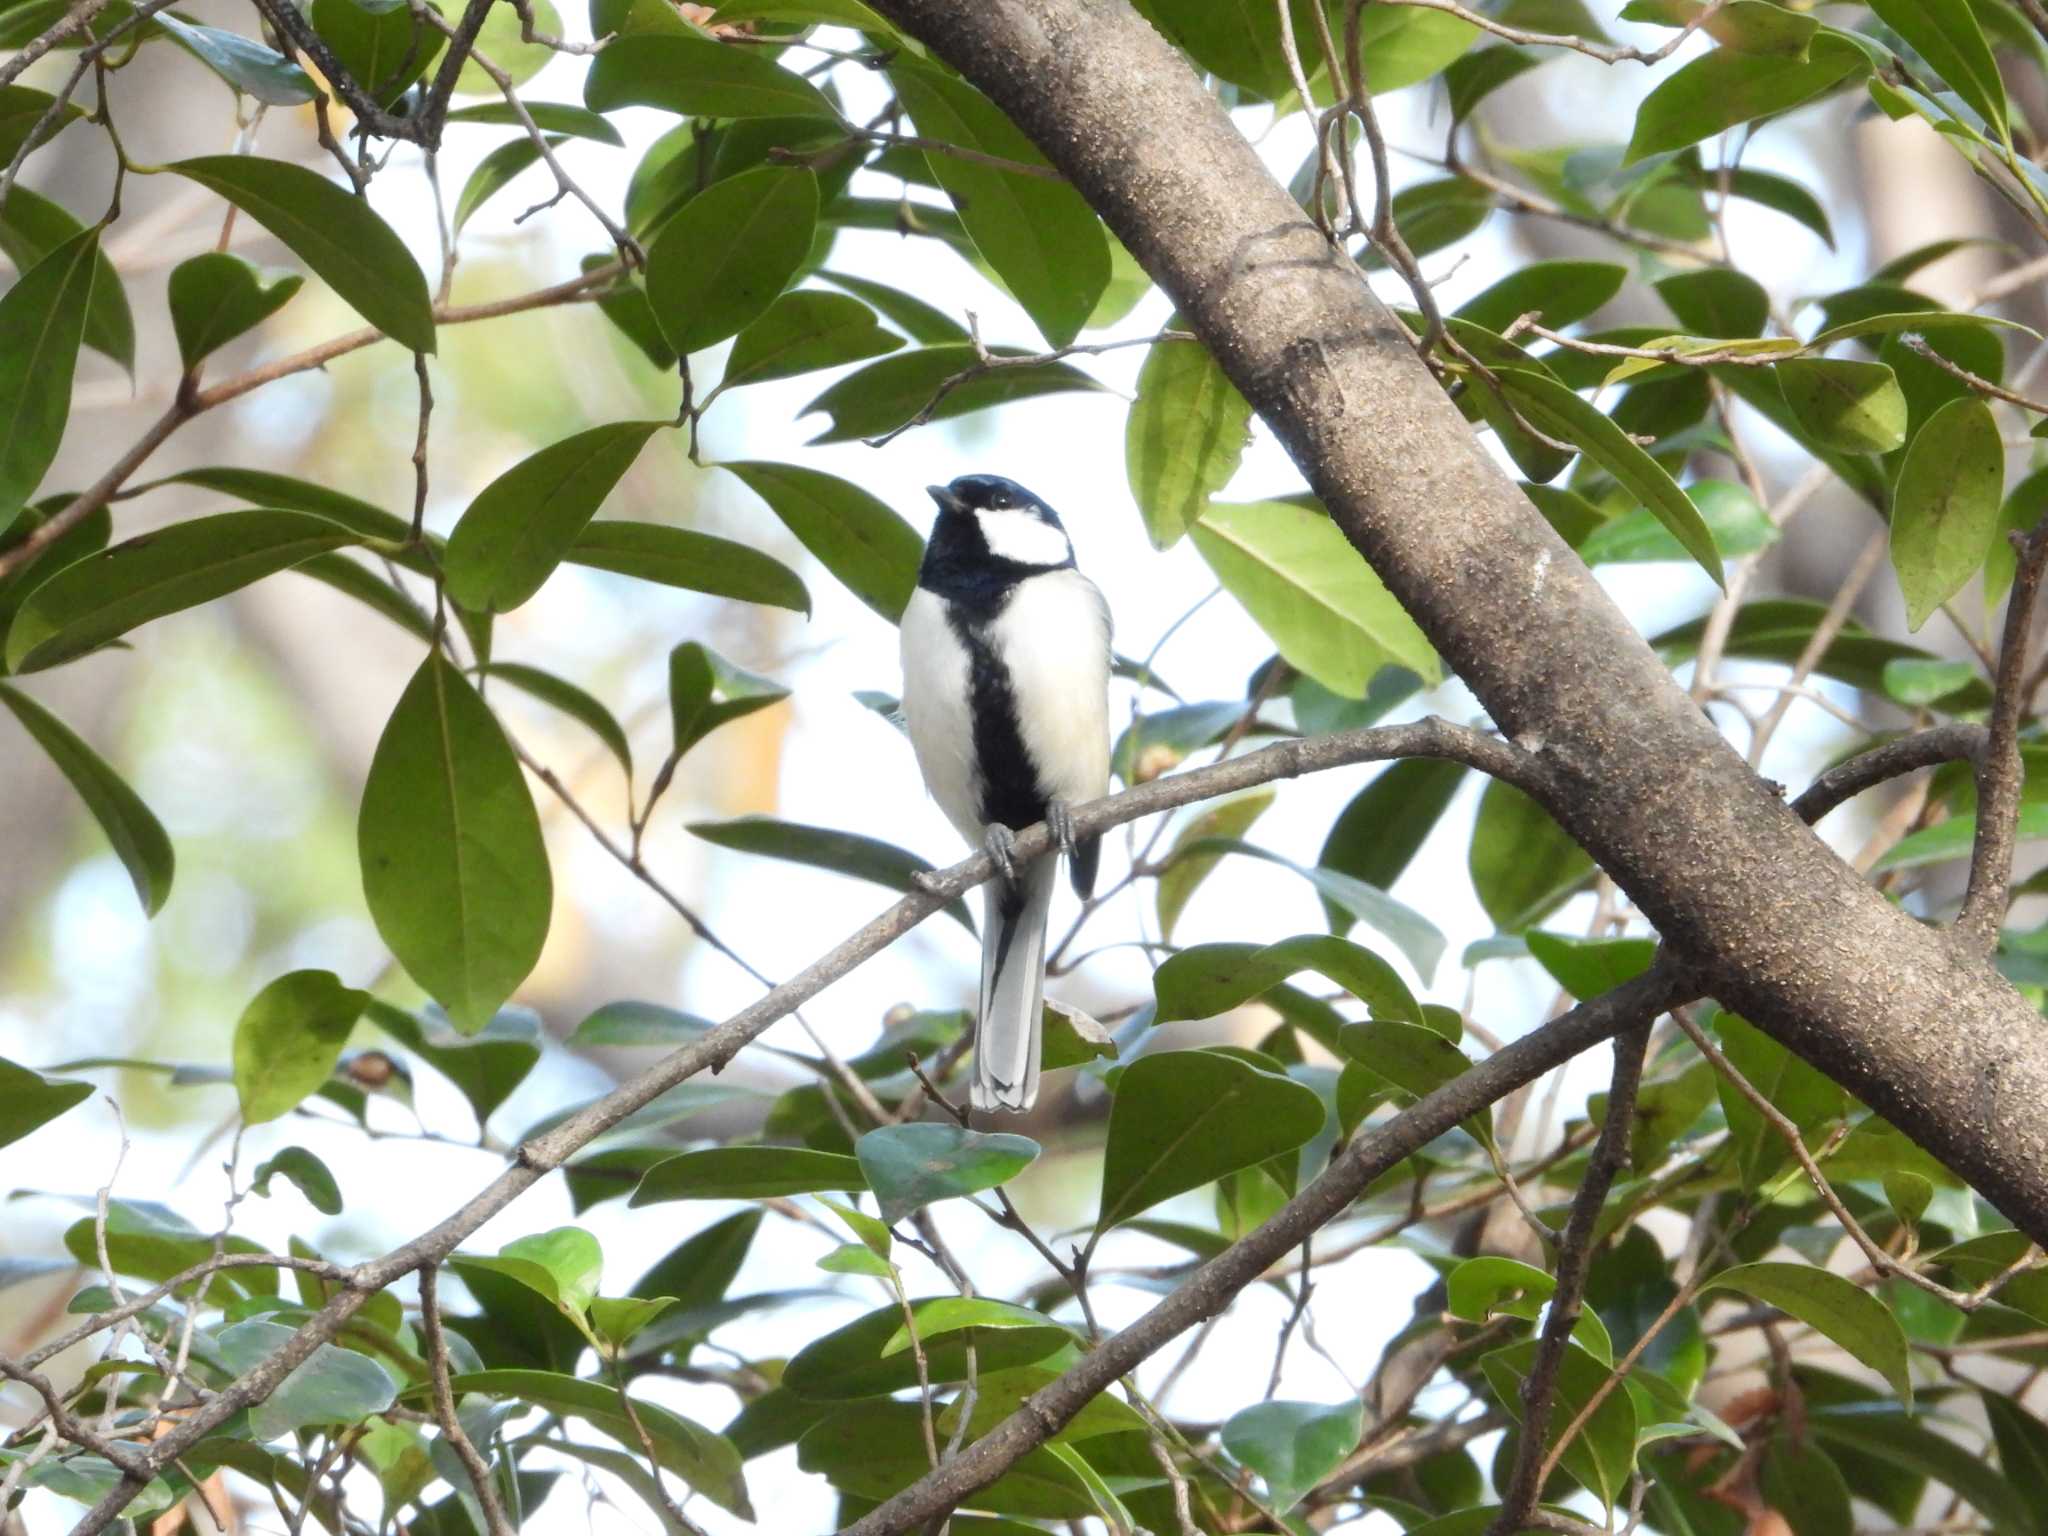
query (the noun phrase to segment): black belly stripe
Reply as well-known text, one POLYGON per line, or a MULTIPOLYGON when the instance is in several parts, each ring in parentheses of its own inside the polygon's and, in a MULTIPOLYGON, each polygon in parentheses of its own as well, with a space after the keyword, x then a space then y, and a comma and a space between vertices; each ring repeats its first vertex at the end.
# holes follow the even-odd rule
POLYGON ((1020 830, 1043 820, 1049 803, 1022 737, 1011 674, 991 643, 985 628, 949 602, 945 610, 949 625, 967 653, 976 784, 981 821, 1020 830))

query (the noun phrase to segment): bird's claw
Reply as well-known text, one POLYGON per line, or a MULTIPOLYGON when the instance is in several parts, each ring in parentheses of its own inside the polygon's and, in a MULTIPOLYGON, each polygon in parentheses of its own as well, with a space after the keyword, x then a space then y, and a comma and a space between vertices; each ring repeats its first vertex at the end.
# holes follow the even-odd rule
POLYGON ((1048 806, 1045 818, 1046 824, 1058 849, 1071 859, 1076 852, 1076 831, 1071 807, 1065 801, 1053 801, 1048 806))
POLYGON ((1017 877, 1015 861, 1012 852, 1016 835, 1007 827, 997 823, 991 823, 986 828, 984 841, 986 850, 1002 879, 1008 883, 1014 883, 1017 877))

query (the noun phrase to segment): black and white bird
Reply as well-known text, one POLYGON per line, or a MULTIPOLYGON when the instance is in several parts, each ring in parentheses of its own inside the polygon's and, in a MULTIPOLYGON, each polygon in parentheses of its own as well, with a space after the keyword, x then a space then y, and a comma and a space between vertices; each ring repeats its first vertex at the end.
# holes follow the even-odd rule
POLYGON ((1047 918, 1061 850, 1067 856, 1075 890, 1085 898, 1095 886, 1098 840, 1075 841, 1069 807, 1107 793, 1109 759, 1108 708, 1111 621, 1100 591, 1077 569, 1071 542, 1056 512, 1022 486, 996 475, 967 475, 928 490, 940 509, 913 596, 902 618, 903 712, 922 775, 942 811, 969 844, 985 846, 1002 873, 987 887, 973 1105, 980 1109, 1028 1110, 1037 1096, 1047 918), (1059 848, 1019 868, 1010 855, 1015 832, 1042 821, 1051 825, 1059 848))

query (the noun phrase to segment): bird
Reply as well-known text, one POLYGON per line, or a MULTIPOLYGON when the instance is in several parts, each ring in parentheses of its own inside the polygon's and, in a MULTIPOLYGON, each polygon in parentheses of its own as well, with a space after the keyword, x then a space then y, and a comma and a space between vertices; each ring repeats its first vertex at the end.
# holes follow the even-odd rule
POLYGON ((1085 899, 1095 889, 1100 838, 1076 839, 1071 807, 1106 794, 1109 775, 1108 691, 1112 618, 1101 592, 1077 567, 1071 540, 1055 510, 1015 481, 993 474, 968 474, 927 490, 939 509, 915 590, 901 618, 902 714, 922 777, 941 810, 968 845, 987 849, 999 873, 986 890, 972 1107, 1021 1113, 1034 1105, 1039 1085, 1046 928, 1059 860, 1065 855, 1075 892, 1085 899), (1011 854, 1016 832, 1044 821, 1054 834, 1055 849, 1022 865, 1011 854))

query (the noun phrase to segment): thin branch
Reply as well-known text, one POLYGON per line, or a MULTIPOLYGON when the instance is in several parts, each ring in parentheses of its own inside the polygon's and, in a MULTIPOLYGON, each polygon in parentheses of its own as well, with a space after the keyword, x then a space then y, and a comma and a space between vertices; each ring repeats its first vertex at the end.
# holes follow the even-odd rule
POLYGON ((2018 814, 2024 774, 2017 735, 2027 700, 2023 680, 2034 611, 2048 558, 2048 526, 2010 535, 2017 556, 1996 678, 1987 744, 1978 764, 1978 800, 1975 835, 1966 894, 1953 930, 1959 941, 1987 956, 1995 947, 2008 903, 2018 814))
POLYGON ((1579 52, 1609 65, 1629 61, 1646 65, 1659 63, 1680 48, 1696 29, 1711 19, 1727 0, 1712 0, 1661 46, 1652 50, 1595 43, 1575 35, 1528 31, 1503 24, 1479 12, 1469 10, 1451 0, 1379 0, 1383 4, 1436 10, 1458 17, 1471 25, 1519 45, 1562 48, 1579 52))
MULTIPOLYGON (((1888 532, 1881 530, 1868 539, 1794 663, 1790 683, 1796 686, 1804 683, 1845 626, 1858 598, 1886 557, 1889 544, 1888 532)), ((1760 765, 1765 749, 1797 696, 1788 690, 1777 698, 1753 732, 1748 759, 1753 767, 1760 765)))
POLYGON ((436 1264, 421 1267, 419 1281, 424 1339, 431 1373, 435 1414, 444 1435, 466 1470, 484 1516, 489 1536, 512 1536, 512 1531, 496 1489, 492 1472, 460 1423, 453 1398, 448 1367, 446 1343, 438 1301, 436 1264))
POLYGON ((87 29, 112 0, 80 0, 62 18, 25 44, 0 66, 0 88, 10 84, 26 69, 50 51, 87 29))
POLYGON ((1817 822, 1846 801, 1879 784, 1915 771, 1953 761, 1975 761, 1985 748, 1988 737, 1984 726, 1959 723, 1936 727, 1893 740, 1829 768, 1792 802, 1792 810, 1809 824, 1817 822))
POLYGON ((356 119, 359 134, 426 144, 426 124, 416 117, 386 111, 345 66, 311 24, 310 19, 288 0, 253 0, 257 10, 276 33, 311 61, 356 119))
POLYGON ((2038 415, 2048 415, 2048 404, 2025 396, 1963 368, 1932 348, 1923 337, 1912 333, 1905 333, 1900 338, 1903 345, 1979 394, 2011 404, 2038 415))

